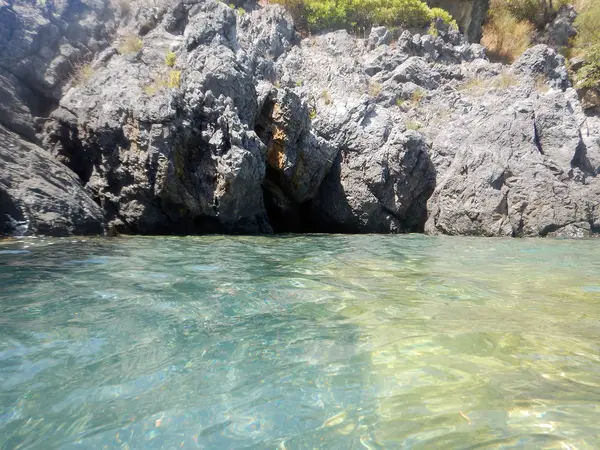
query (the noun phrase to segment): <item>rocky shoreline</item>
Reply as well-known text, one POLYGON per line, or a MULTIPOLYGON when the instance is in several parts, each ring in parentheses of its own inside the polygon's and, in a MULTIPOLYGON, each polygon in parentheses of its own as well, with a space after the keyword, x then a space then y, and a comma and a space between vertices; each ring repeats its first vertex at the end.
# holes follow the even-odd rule
POLYGON ((277 5, 233 4, 234 8, 217 1, 171 0, 149 7, 132 3, 127 13, 111 8, 107 0, 88 0, 50 12, 30 6, 1 7, 0 19, 0 234, 39 234, 54 235, 116 233, 167 234, 307 232, 376 233, 415 232, 457 235, 586 237, 600 232, 600 118, 583 108, 568 78, 564 58, 543 44, 529 49, 511 66, 489 62, 481 45, 468 43, 461 34, 438 22, 436 36, 406 30, 395 33, 378 27, 362 38, 340 31, 300 38, 288 14, 277 5))

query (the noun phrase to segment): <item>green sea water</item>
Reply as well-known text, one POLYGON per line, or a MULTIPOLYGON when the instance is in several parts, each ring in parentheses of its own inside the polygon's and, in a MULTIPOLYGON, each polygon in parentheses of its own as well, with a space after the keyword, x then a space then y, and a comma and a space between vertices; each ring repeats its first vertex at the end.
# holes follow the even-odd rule
POLYGON ((440 238, 412 236, 318 236, 56 239, 30 239, 0 242, 0 449, 341 449, 600 449, 600 241, 440 238))

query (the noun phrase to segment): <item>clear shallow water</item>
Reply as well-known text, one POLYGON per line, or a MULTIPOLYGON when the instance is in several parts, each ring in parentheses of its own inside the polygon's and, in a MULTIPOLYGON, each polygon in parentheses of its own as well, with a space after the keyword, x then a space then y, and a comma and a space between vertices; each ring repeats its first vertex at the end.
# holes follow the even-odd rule
POLYGON ((37 449, 342 449, 600 449, 600 241, 506 240, 401 236, 306 236, 302 237, 241 237, 64 239, 0 242, 0 449, 32 448, 37 449))

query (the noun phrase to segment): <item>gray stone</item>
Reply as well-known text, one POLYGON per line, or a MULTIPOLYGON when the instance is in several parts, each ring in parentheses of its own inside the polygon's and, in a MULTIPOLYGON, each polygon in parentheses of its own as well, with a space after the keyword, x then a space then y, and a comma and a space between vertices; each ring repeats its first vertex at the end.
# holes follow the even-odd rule
POLYGON ((0 7, 0 92, 1 103, 0 112, 0 124, 25 136, 30 140, 35 140, 35 133, 32 123, 35 116, 45 117, 61 98, 63 88, 70 80, 76 69, 101 49, 108 46, 115 24, 112 13, 108 8, 109 0, 83 0, 79 2, 64 2, 52 10, 35 6, 28 2, 14 2, 12 7, 0 7))
MULTIPOLYGON (((278 5, 262 6, 234 0, 235 9, 215 0, 168 0, 151 5, 136 0, 116 18, 103 0, 86 0, 78 7, 68 5, 52 16, 29 5, 19 17, 7 12, 0 24, 13 24, 19 32, 10 38, 16 47, 4 50, 9 66, 0 61, 0 122, 22 136, 10 134, 2 154, 11 166, 10 180, 29 180, 33 188, 2 187, 3 229, 27 228, 28 232, 98 232, 105 223, 111 232, 156 233, 264 233, 274 231, 396 232, 424 230, 428 233, 495 236, 588 236, 600 230, 598 170, 600 166, 600 119, 584 109, 568 79, 563 57, 544 45, 531 48, 511 67, 489 63, 480 44, 472 44, 441 21, 434 23, 438 36, 404 30, 394 45, 386 28, 374 28, 368 39, 360 39, 343 30, 299 39, 288 14, 278 5), (28 164, 12 163, 12 155, 44 161, 73 197, 47 187, 39 166, 27 173, 28 164), (75 60, 91 58, 91 73, 76 84, 61 76, 75 60), (142 49, 129 55, 109 39, 118 22, 118 36, 141 36, 142 49), (168 51, 175 52, 175 63, 168 67, 165 58, 168 51), (44 198, 55 194, 55 203, 44 198)), ((488 3, 468 0, 458 23, 470 30, 488 3)))
POLYGON ((579 223, 570 224, 560 228, 555 231, 549 233, 548 236, 558 238, 584 238, 592 236, 591 227, 588 222, 577 222, 579 223))
MULTIPOLYGON (((494 78, 480 81, 484 96, 474 89, 460 93, 465 104, 464 115, 448 117, 434 140, 432 155, 437 171, 436 189, 428 203, 429 216, 425 228, 427 233, 494 236, 546 236, 563 229, 572 231, 571 224, 588 223, 591 231, 599 215, 597 192, 600 186, 595 176, 597 165, 593 162, 598 148, 589 148, 580 131, 582 110, 578 100, 570 95, 573 89, 540 91, 529 78, 541 73, 548 75, 548 67, 555 69, 554 64, 534 66, 518 79, 516 74, 523 73, 523 61, 515 63, 516 72, 497 75, 498 82, 512 85, 502 90, 494 89, 494 78)), ((553 53, 544 48, 536 48, 533 53, 553 57, 553 53)), ((579 236, 576 232, 564 231, 563 235, 579 236)))
POLYGON ((577 17, 577 13, 573 5, 562 5, 553 20, 545 26, 544 30, 535 37, 535 42, 545 44, 557 50, 558 50, 569 45, 569 40, 577 35, 577 30, 574 24, 577 17))
POLYGON ((561 89, 565 89, 570 86, 570 83, 564 57, 545 45, 537 45, 526 50, 515 62, 513 66, 518 71, 531 76, 540 76, 547 77, 552 85, 561 89))
POLYGON ((102 234, 104 222, 102 210, 84 190, 76 175, 34 144, 25 142, 15 134, 0 126, 0 235, 48 235, 61 236, 77 234, 102 234))
POLYGON ((331 172, 323 184, 318 197, 312 204, 312 222, 319 230, 329 232, 363 233, 367 232, 380 233, 420 231, 426 216, 426 201, 434 187, 435 173, 427 152, 427 147, 422 135, 413 131, 403 133, 399 130, 392 132, 385 144, 380 148, 362 152, 343 151, 338 157, 331 172))
POLYGON ((368 48, 372 50, 377 47, 384 45, 389 45, 392 40, 392 35, 389 30, 385 27, 372 27, 368 40, 368 48))

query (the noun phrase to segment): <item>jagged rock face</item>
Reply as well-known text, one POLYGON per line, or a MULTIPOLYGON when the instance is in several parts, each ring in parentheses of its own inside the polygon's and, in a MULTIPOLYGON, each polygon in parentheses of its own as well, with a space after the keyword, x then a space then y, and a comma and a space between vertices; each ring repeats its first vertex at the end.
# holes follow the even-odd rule
POLYGON ((263 201, 262 186, 266 170, 267 148, 254 131, 254 124, 259 112, 255 73, 270 76, 272 60, 285 48, 289 48, 295 32, 280 10, 252 19, 238 17, 235 10, 220 2, 208 1, 163 6, 155 15, 164 19, 145 35, 142 49, 129 55, 112 51, 85 87, 68 91, 46 129, 46 147, 79 174, 106 212, 110 227, 119 232, 154 233, 201 233, 212 232, 251 233, 271 231, 263 201), (168 67, 164 59, 168 51, 175 51, 178 55, 175 67, 168 67), (243 36, 252 48, 242 49, 243 36), (176 9, 178 25, 173 25, 173 14, 176 9))
MULTIPOLYGON (((308 40, 299 45, 289 17, 278 7, 256 8, 243 14, 218 1, 165 4, 153 13, 155 28, 145 31, 142 48, 137 54, 121 55, 116 49, 105 52, 87 86, 69 90, 47 125, 45 147, 77 173, 105 210, 109 227, 121 232, 162 233, 309 231, 391 232, 422 229, 426 214, 425 203, 434 186, 434 177, 423 136, 393 126, 401 120, 401 113, 380 105, 368 95, 369 77, 356 64, 357 56, 368 58, 374 72, 385 72, 390 63, 378 45, 386 43, 386 37, 375 42, 376 53, 368 53, 363 43, 344 32, 318 37, 314 49, 308 40), (344 108, 316 110, 314 91, 322 92, 335 67, 352 74, 353 80, 341 76, 339 90, 332 90, 332 98, 342 94, 348 101, 344 108), (178 54, 175 68, 165 67, 165 54, 170 50, 178 54), (168 78, 181 70, 181 85, 168 87, 168 78), (330 48, 343 58, 326 65, 330 48), (353 170, 361 166, 369 166, 363 173, 353 170)), ((426 36, 418 40, 405 33, 402 47, 388 52, 400 62, 417 53, 454 62, 481 52, 480 47, 469 47, 456 32, 451 34, 457 46, 426 36)), ((139 24, 133 20, 131 31, 138 30, 139 24)), ((328 102, 322 95, 318 102, 328 102)))
POLYGON ((332 171, 323 184, 319 196, 315 199, 311 216, 314 229, 319 231, 353 233, 365 231, 381 233, 416 231, 421 231, 426 217, 426 200, 432 192, 435 181, 435 173, 427 152, 427 146, 422 136, 415 131, 393 130, 380 148, 363 151, 344 150, 340 153, 332 171))
MULTIPOLYGON (((544 45, 531 48, 511 67, 489 63, 480 44, 469 44, 461 34, 438 22, 438 37, 403 32, 396 42, 384 28, 375 28, 364 40, 339 31, 300 40, 289 17, 280 7, 245 4, 242 12, 214 0, 169 0, 149 9, 143 2, 133 2, 118 31, 118 40, 95 56, 88 79, 67 91, 45 125, 42 143, 49 156, 36 149, 38 156, 63 163, 81 181, 66 183, 76 195, 76 204, 55 209, 66 213, 67 232, 84 232, 86 223, 107 224, 110 231, 141 233, 391 232, 424 231, 433 234, 504 236, 586 236, 600 229, 597 173, 600 166, 600 120, 584 114, 560 56, 544 45), (134 46, 122 46, 133 37, 134 46), (90 196, 100 208, 88 204, 90 196), (177 57, 167 63, 171 51, 177 57)), ((26 194, 1 186, 3 210, 18 222, 26 194)), ((5 89, 11 110, 20 111, 21 97, 5 89)), ((27 116, 22 123, 34 124, 27 116)))
POLYGON ((60 101, 63 87, 77 67, 108 45, 114 23, 112 11, 108 7, 108 0, 84 0, 77 2, 50 2, 44 7, 36 7, 34 2, 15 0, 3 3, 0 10, 0 234, 98 234, 103 232, 104 219, 102 211, 85 190, 75 174, 58 162, 37 145, 40 141, 37 134, 39 124, 60 101))
POLYGON ((553 20, 545 26, 544 30, 537 31, 534 36, 534 42, 547 45, 557 50, 558 50, 569 45, 569 40, 577 35, 577 31, 574 23, 577 17, 577 13, 574 6, 570 5, 562 5, 553 20))
POLYGON ((57 235, 84 234, 101 234, 103 230, 103 214, 101 209, 85 192, 76 176, 69 170, 40 148, 23 140, 0 125, 0 234, 34 234, 57 235))
POLYGON ((113 16, 108 0, 84 0, 76 2, 48 2, 48 7, 35 7, 28 1, 14 0, 0 7, 0 123, 30 140, 36 140, 33 117, 45 117, 58 103, 62 94, 61 89, 76 68, 93 57, 98 51, 107 46, 114 26, 113 16))
POLYGON ((433 142, 432 154, 440 155, 437 166, 437 186, 428 204, 429 216, 425 231, 432 234, 500 236, 582 236, 598 230, 600 215, 598 193, 600 186, 595 176, 599 166, 597 141, 585 139, 579 129, 585 119, 573 88, 560 89, 566 82, 562 57, 543 45, 528 50, 497 82, 512 86, 504 89, 490 88, 490 82, 482 77, 485 95, 479 95, 473 86, 460 97, 461 115, 449 115, 433 142))
MULTIPOLYGON (((461 35, 439 23, 439 36, 403 34, 394 43, 386 29, 377 28, 364 40, 340 31, 298 41, 288 16, 278 7, 256 8, 242 14, 216 1, 164 4, 144 20, 143 48, 135 55, 121 55, 115 50, 107 51, 88 85, 68 92, 46 129, 46 146, 78 174, 103 208, 111 227, 128 232, 256 232, 281 231, 380 232, 425 231, 435 233, 504 236, 590 233, 595 230, 597 206, 592 198, 598 161, 595 122, 588 137, 579 133, 584 114, 569 84, 564 62, 552 49, 537 45, 509 68, 487 62, 481 45, 467 43, 461 35), (169 89, 165 81, 173 70, 181 71, 181 87, 169 89), (169 48, 177 54, 176 68, 165 67, 164 57, 169 48)), ((132 32, 140 29, 139 20, 131 20, 132 32)))

